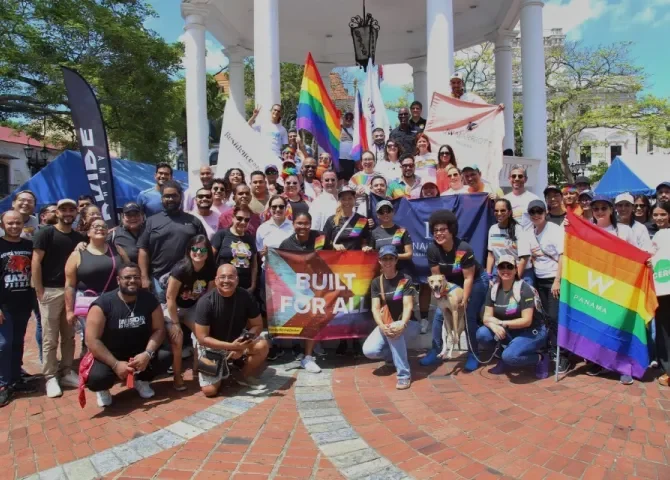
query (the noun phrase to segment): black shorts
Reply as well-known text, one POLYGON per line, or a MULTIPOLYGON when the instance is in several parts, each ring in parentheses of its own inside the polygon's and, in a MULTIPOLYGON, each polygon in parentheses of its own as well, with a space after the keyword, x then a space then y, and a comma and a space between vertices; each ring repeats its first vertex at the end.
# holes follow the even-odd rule
POLYGON ((339 162, 340 169, 337 173, 338 180, 343 180, 348 182, 351 178, 356 172, 356 162, 353 160, 344 159, 340 159, 339 162))

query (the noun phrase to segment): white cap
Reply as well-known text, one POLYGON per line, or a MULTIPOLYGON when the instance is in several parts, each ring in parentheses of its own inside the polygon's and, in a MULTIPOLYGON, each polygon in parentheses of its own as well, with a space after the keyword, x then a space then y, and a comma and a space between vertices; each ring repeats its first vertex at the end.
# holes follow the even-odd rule
POLYGON ((634 197, 629 193, 623 193, 618 195, 617 195, 615 199, 615 205, 620 203, 621 202, 627 202, 631 204, 634 204, 634 197))

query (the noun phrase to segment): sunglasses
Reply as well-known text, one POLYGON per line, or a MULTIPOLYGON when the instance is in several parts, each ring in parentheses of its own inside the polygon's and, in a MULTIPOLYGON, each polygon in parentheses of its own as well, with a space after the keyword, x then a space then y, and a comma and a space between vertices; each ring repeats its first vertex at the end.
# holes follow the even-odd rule
POLYGON ((514 179, 521 179, 525 178, 525 176, 521 174, 513 174, 509 176, 511 177, 509 178, 514 179))
POLYGON ((540 209, 532 209, 531 211, 530 209, 528 213, 531 215, 540 215, 544 213, 544 210, 540 209))
POLYGON ((643 204, 638 204, 634 205, 634 208, 637 209, 643 209, 647 208, 647 206, 643 204))
POLYGON ((278 175, 278 171, 276 170, 268 170, 267 172, 266 170, 266 175, 278 175))
POLYGON ((450 152, 446 151, 442 151, 444 152, 440 152, 439 155, 440 156, 445 156, 450 155, 450 152))
POLYGON ((193 246, 192 248, 191 246, 191 252, 194 253, 199 253, 204 254, 208 253, 208 248, 206 247, 197 247, 193 246))
POLYGON ((497 266, 498 270, 506 270, 511 271, 515 269, 514 265, 513 265, 509 263, 502 263, 497 266))
POLYGON ((414 164, 404 164, 400 166, 402 167, 400 168, 414 168, 414 164))
POLYGON ((316 166, 314 165, 303 165, 303 168, 306 169, 316 169, 316 166))
POLYGON ((196 198, 199 199, 211 199, 212 197, 212 195, 197 195, 196 198))
POLYGON ((452 174, 448 174, 448 177, 451 178, 456 178, 460 176, 460 174, 456 173, 452 174))
POLYGON ((394 149, 398 148, 397 147, 397 145, 393 144, 387 144, 387 148, 394 149))
POLYGON ((221 191, 225 191, 226 190, 222 187, 212 187, 212 191, 215 192, 221 191))
POLYGON ((384 215, 392 213, 393 211, 392 209, 384 208, 383 208, 378 211, 379 214, 384 215))
POLYGON ((247 223, 251 220, 250 219, 249 217, 244 217, 236 216, 235 218, 237 222, 242 223, 247 223))
POLYGON ((277 210, 281 211, 285 209, 286 208, 285 205, 273 205, 269 208, 274 211, 277 210))

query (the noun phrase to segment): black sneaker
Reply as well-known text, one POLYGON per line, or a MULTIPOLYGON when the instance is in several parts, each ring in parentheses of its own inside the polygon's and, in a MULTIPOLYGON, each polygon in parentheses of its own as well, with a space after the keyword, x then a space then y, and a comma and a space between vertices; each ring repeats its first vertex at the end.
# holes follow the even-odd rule
POLYGON ((0 407, 4 407, 5 406, 9 403, 11 396, 11 391, 9 388, 5 387, 0 387, 0 407))
POLYGON ((354 357, 357 358, 359 357, 363 357, 362 344, 361 346, 360 340, 354 338, 353 343, 353 347, 354 357))
POLYGON ((591 364, 591 365, 587 371, 586 374, 590 376, 598 376, 606 373, 608 371, 607 370, 600 366, 596 364, 591 364))
POLYGON ((337 356, 345 356, 347 352, 347 341, 345 340, 341 340, 335 352, 337 356))
POLYGON ((269 361, 273 361, 280 357, 284 354, 283 350, 277 346, 272 346, 267 357, 268 362, 269 361))
POLYGON ((304 355, 303 349, 301 345, 295 344, 297 345, 293 345, 292 350, 292 351, 294 358, 297 358, 304 355))
POLYGON ((28 373, 22 368, 21 371, 21 378, 24 382, 28 382, 35 381, 38 377, 38 375, 32 375, 28 373))
POLYGON ((35 393, 37 390, 36 386, 23 380, 17 382, 12 385, 11 390, 17 393, 35 393))
POLYGON ((561 374, 567 373, 571 368, 571 364, 569 358, 568 360, 567 356, 562 356, 558 364, 558 373, 561 374))

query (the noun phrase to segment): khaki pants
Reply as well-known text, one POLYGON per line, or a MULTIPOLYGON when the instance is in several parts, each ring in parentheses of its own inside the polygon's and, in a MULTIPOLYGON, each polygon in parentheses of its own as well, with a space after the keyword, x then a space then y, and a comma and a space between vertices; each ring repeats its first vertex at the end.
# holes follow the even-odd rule
POLYGON ((45 288, 42 300, 39 304, 43 334, 43 374, 47 380, 57 375, 60 371, 61 375, 67 374, 72 368, 74 353, 74 336, 75 332, 74 325, 69 325, 66 319, 64 288, 45 288), (61 356, 60 367, 57 352, 60 338, 61 356))

